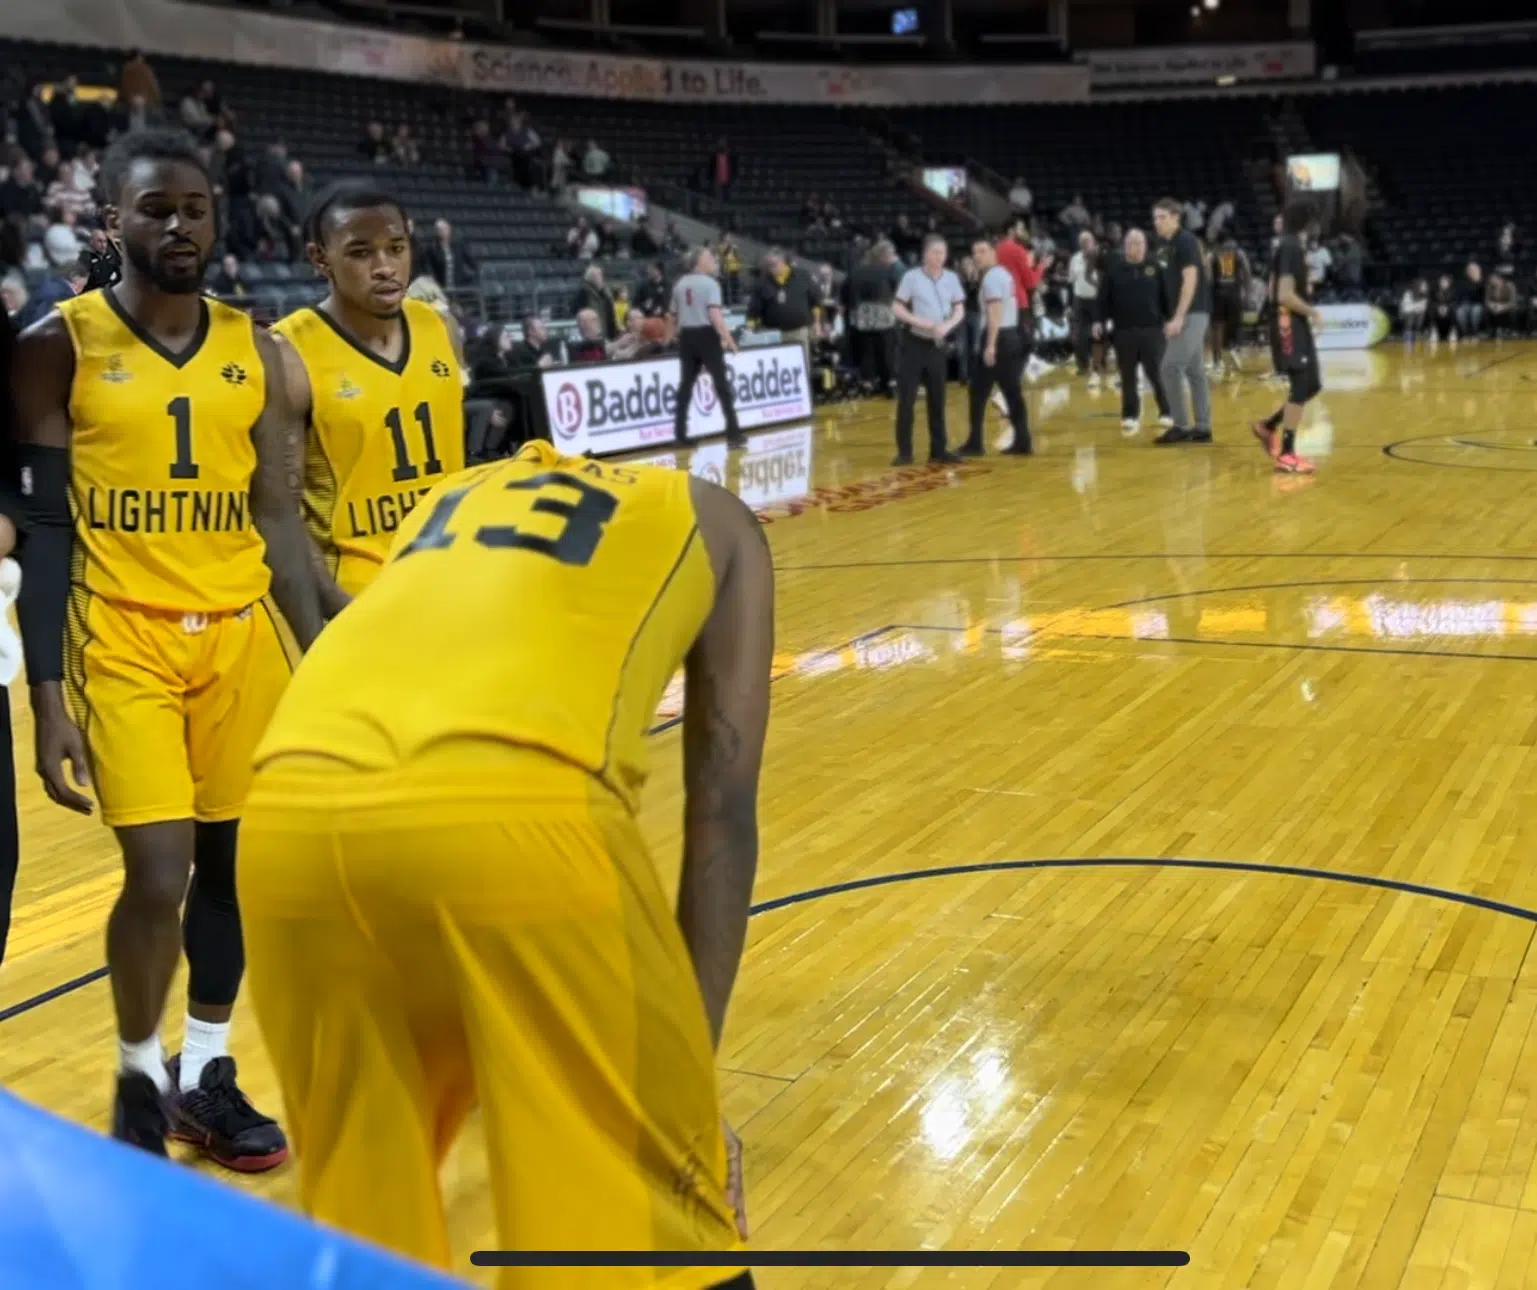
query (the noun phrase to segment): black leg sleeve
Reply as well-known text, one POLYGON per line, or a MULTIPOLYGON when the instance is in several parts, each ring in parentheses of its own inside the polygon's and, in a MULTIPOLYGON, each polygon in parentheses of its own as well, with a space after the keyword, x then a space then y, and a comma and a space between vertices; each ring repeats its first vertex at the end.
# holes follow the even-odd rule
POLYGON ((196 824, 192 881, 186 899, 183 926, 183 941, 189 969, 189 998, 196 1003, 219 1007, 233 1005, 244 972, 243 935, 236 898, 235 862, 238 821, 196 824))

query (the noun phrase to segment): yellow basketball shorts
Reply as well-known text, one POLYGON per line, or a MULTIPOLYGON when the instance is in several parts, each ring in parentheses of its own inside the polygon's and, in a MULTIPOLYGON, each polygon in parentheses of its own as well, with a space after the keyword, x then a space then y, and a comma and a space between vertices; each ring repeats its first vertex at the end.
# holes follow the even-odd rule
MULTIPOLYGON (((435 756, 434 768, 368 772, 311 756, 281 756, 260 769, 242 823, 238 877, 251 998, 280 1084, 298 1161, 300 1202, 311 1216, 422 1261, 447 1268, 451 1259, 438 1170, 470 1107, 482 1108, 499 1249, 730 1251, 741 1247, 725 1193, 726 1159, 709 1027, 687 949, 632 816, 586 775, 564 766, 540 784, 542 755, 500 747, 486 756, 435 756)), ((693 1290, 731 1280, 742 1268, 504 1269, 497 1285, 527 1290, 575 1290, 595 1285, 693 1290)))
POLYGON ((124 827, 188 818, 212 822, 238 818, 250 783, 252 755, 293 669, 276 612, 265 600, 234 613, 182 614, 127 605, 77 591, 71 606, 65 687, 71 713, 84 734, 101 815, 109 827, 124 827))

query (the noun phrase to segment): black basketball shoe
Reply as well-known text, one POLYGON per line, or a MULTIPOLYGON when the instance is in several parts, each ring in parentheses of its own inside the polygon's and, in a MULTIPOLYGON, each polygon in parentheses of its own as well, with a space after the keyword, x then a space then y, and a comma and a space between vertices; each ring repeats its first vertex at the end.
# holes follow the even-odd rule
POLYGON ((167 1155, 166 1138, 169 1128, 167 1103, 150 1076, 141 1072, 121 1072, 117 1078, 113 1113, 112 1138, 162 1157, 167 1155))
MULTIPOLYGON (((226 1055, 205 1064, 196 1089, 172 1094, 170 1137, 195 1145, 218 1164, 238 1172, 264 1172, 282 1163, 289 1153, 286 1138, 276 1121, 254 1109, 236 1083, 236 1063, 226 1055)), ((179 1055, 172 1057, 169 1064, 173 1085, 179 1089, 179 1055)))

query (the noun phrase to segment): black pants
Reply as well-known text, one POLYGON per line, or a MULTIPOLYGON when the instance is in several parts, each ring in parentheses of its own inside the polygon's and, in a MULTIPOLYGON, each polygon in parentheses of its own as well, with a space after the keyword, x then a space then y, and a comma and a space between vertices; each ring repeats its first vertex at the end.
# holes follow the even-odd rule
POLYGON ((1075 297, 1073 301, 1072 322, 1076 363, 1079 374, 1087 373, 1091 368, 1094 342, 1092 331, 1098 303, 1092 299, 1075 297))
POLYGON ((8 690, 0 686, 0 963, 4 959, 10 921, 11 908, 19 858, 15 771, 8 690))
POLYGON ((894 353, 896 332, 889 328, 884 330, 864 331, 855 329, 851 331, 853 358, 859 369, 861 380, 873 384, 882 391, 888 389, 895 377, 894 353))
POLYGON ((675 439, 680 442, 686 441, 688 412, 694 388, 701 370, 709 373, 723 410, 728 437, 737 438, 741 433, 734 405, 734 390, 726 369, 725 356, 719 334, 712 326, 683 328, 679 333, 680 383, 677 394, 674 431, 675 439))
POLYGON ((911 458, 913 450, 913 432, 917 393, 921 384, 926 392, 931 458, 943 456, 947 450, 945 397, 946 393, 947 358, 944 347, 927 338, 909 332, 901 337, 898 370, 898 398, 896 432, 898 455, 911 458))
POLYGON ((1122 417, 1126 420, 1136 420, 1140 418, 1141 403, 1139 391, 1138 368, 1147 374, 1161 416, 1169 416, 1169 405, 1159 372, 1164 350, 1164 337, 1160 327, 1118 328, 1114 332, 1114 345, 1121 379, 1122 417))
POLYGON ((1027 348, 1017 328, 1003 328, 998 333, 996 361, 991 367, 986 365, 981 354, 975 355, 970 386, 970 431, 966 446, 968 450, 980 451, 983 447, 983 429, 988 399, 995 384, 1001 388, 1014 434, 1010 450, 1022 452, 1031 446, 1027 412, 1021 389, 1021 383, 1027 358, 1027 348))

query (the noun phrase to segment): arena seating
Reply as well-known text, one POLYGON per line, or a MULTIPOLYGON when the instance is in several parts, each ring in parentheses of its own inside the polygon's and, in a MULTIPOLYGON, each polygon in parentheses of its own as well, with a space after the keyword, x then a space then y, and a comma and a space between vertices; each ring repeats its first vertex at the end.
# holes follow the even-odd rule
POLYGON ((1531 212, 1537 208, 1537 177, 1524 162, 1527 126, 1537 108, 1537 84, 1494 84, 1295 97, 1316 146, 1323 150, 1352 149, 1375 178, 1384 199, 1371 224, 1383 258, 1396 269, 1399 282, 1413 273, 1456 272, 1471 258, 1489 266, 1501 224, 1513 219, 1532 236, 1531 212))
POLYGON ((972 109, 952 107, 904 109, 888 114, 893 130, 915 137, 924 160, 934 165, 959 164, 972 157, 1007 178, 1022 174, 1032 191, 1037 213, 1052 216, 1080 193, 1090 210, 1124 224, 1147 225, 1151 204, 1163 195, 1205 200, 1212 207, 1225 200, 1235 203, 1237 236, 1247 246, 1263 245, 1274 206, 1273 196, 1257 187, 1251 167, 1264 153, 1266 98, 1248 97, 1225 100, 1176 100, 1160 102, 1154 110, 1138 102, 986 108, 985 119, 972 109))

